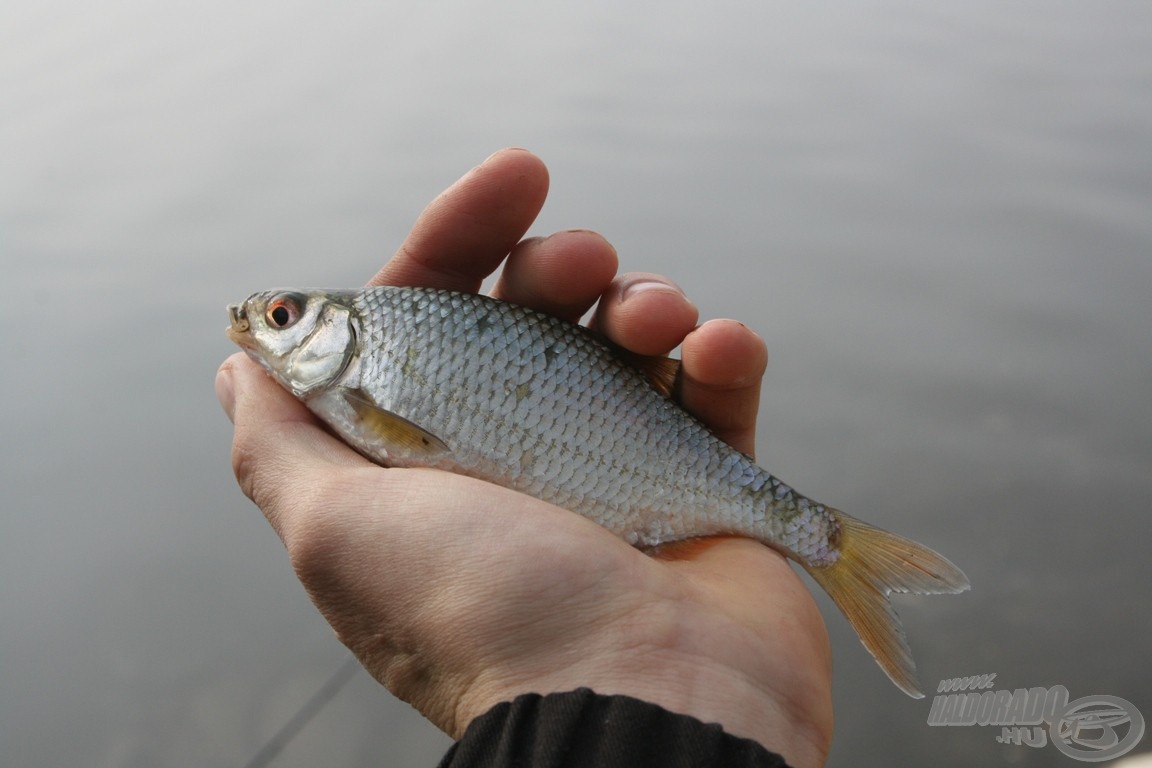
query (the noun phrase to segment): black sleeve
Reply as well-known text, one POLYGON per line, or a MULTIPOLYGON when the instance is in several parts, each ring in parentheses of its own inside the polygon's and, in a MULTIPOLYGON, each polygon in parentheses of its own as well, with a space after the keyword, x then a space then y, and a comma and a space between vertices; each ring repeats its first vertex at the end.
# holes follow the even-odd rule
POLYGON ((452 746, 441 762, 439 768, 554 768, 584 766, 603 768, 712 768, 788 768, 781 756, 771 753, 752 740, 730 736, 716 724, 706 724, 690 716, 668 712, 659 706, 626 696, 604 696, 582 687, 576 691, 546 695, 528 694, 496 706, 472 722, 461 740, 452 746))

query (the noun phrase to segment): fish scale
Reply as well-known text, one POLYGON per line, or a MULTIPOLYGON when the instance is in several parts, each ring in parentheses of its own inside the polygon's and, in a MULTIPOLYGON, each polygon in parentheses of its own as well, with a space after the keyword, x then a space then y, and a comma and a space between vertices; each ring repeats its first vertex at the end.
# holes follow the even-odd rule
POLYGON ((353 447, 382 466, 439 468, 493 482, 582 514, 633 544, 645 547, 696 536, 733 535, 755 538, 800 563, 831 596, 890 678, 909 695, 921 696, 904 633, 887 597, 890 592, 943 593, 968 589, 965 574, 934 551, 803 496, 721 440, 666 395, 671 389, 669 361, 635 356, 612 347, 586 328, 518 306, 475 295, 421 288, 377 287, 356 291, 270 291, 252 295, 242 304, 230 307, 230 337, 353 447))
MULTIPOLYGON (((669 402, 597 339, 578 326, 550 318, 524 323, 523 309, 474 297, 419 289, 379 288, 362 292, 354 303, 364 335, 363 347, 376 353, 361 355, 360 385, 384 407, 443 439, 451 448, 451 458, 435 463, 456 472, 498 480, 512 489, 537 492, 544 500, 578 511, 638 545, 655 545, 667 540, 722 532, 773 538, 776 544, 814 562, 827 555, 801 537, 781 529, 749 531, 750 519, 776 520, 776 515, 756 515, 757 505, 789 503, 745 494, 743 504, 733 505, 739 491, 766 473, 680 410, 668 407, 669 402), (523 446, 544 440, 550 445, 536 457, 530 478, 510 471, 509 457, 523 446), (472 330, 484 324, 484 340, 491 340, 492 355, 478 355, 472 330), (552 416, 545 432, 538 432, 545 411, 552 416), (434 403, 453 400, 452 409, 437 409, 434 403), (667 487, 677 487, 677 498, 669 498, 667 487), (552 348, 551 360, 546 359, 544 348, 552 348), (405 350, 419 350, 410 360, 405 350)), ((813 514, 814 529, 826 532, 833 520, 813 514)))

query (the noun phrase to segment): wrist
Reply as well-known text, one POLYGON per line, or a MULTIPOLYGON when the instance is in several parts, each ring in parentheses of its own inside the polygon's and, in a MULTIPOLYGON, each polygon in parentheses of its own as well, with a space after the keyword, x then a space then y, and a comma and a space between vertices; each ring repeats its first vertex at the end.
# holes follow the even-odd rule
MULTIPOLYGON (((831 738, 831 701, 810 695, 823 681, 804 679, 810 673, 802 666, 771 679, 760 674, 768 671, 750 663, 741 651, 717 642, 715 625, 706 634, 694 632, 693 624, 678 621, 674 611, 649 608, 634 613, 627 621, 587 635, 563 651, 542 654, 539 664, 525 657, 513 668, 489 667, 474 678, 458 699, 453 736, 460 737, 471 721, 497 704, 527 693, 549 694, 588 688, 601 695, 623 695, 655 704, 669 711, 720 725, 728 734, 755 740, 769 750, 781 754, 793 768, 824 765, 831 738)), ((746 629, 731 627, 733 645, 744 645, 746 629)))

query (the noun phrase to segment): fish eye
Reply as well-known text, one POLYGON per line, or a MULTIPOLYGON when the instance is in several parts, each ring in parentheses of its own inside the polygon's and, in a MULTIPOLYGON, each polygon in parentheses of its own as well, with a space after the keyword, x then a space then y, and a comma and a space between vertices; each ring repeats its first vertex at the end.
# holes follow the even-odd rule
POLYGON ((265 312, 265 319, 270 327, 277 329, 284 329, 290 327, 298 321, 301 315, 301 301, 294 295, 282 295, 273 299, 268 305, 265 312))

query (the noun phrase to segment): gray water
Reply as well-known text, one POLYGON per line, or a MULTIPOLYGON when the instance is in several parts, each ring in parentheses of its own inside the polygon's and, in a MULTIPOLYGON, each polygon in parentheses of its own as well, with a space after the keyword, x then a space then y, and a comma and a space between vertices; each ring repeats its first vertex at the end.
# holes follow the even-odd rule
MULTIPOLYGON (((818 498, 943 550, 972 577, 970 595, 899 600, 925 685, 959 675, 997 672, 997 688, 1065 685, 1073 696, 1120 695, 1152 719, 1152 556, 1152 7, 1143 2, 773 2, 665 3, 650 9, 598 2, 562 7, 528 3, 248 3, 48 2, 0 4, 0 425, 0 763, 6 766, 241 766, 340 664, 345 653, 299 587, 275 536, 234 485, 228 462, 230 429, 211 392, 215 367, 228 352, 223 305, 268 285, 358 285, 379 268, 431 196, 498 147, 526 145, 550 164, 553 186, 536 234, 577 226, 600 230, 619 247, 623 268, 665 272, 687 288, 706 317, 735 316, 763 333, 771 350, 758 447, 763 465, 818 498)), ((825 599, 835 653, 838 730, 830 764, 1069 765, 1054 749, 998 744, 998 727, 928 727, 930 700, 912 701, 890 686, 825 599)), ((432 766, 449 741, 362 672, 283 753, 276 766, 432 766)))

